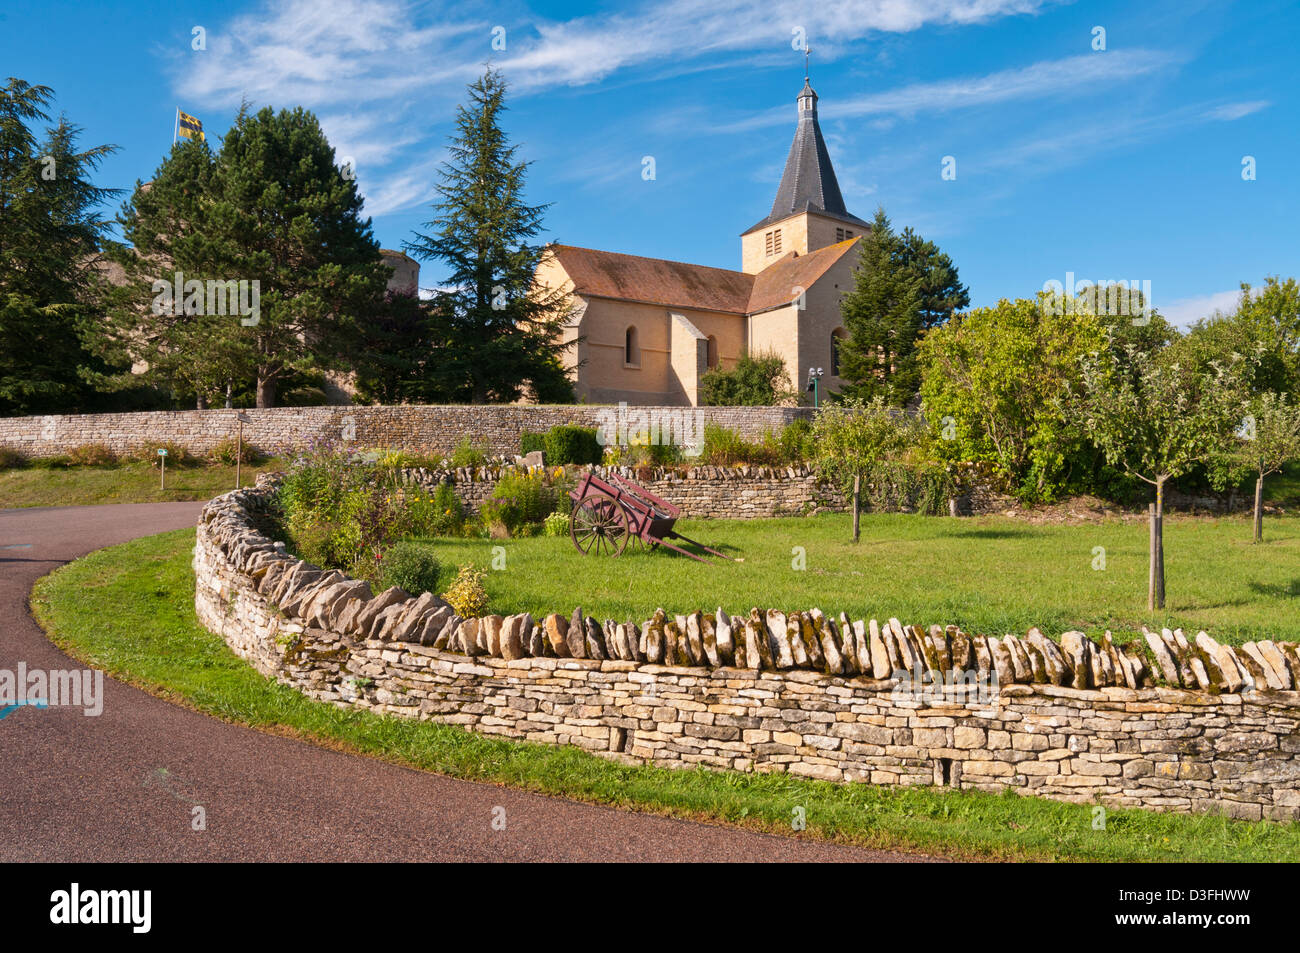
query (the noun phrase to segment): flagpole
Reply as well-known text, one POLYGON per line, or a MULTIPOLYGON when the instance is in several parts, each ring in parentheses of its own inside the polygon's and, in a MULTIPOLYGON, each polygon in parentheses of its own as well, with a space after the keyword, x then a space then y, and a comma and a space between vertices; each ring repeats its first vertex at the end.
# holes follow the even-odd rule
POLYGON ((176 109, 174 128, 173 147, 175 145, 178 137, 179 117, 179 106, 176 109))

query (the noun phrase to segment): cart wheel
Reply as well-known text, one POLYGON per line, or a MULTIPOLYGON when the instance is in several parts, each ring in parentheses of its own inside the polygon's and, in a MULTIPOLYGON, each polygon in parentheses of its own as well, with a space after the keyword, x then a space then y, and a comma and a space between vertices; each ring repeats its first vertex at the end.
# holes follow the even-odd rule
POLYGON ((629 540, 629 526, 626 513, 616 501, 603 494, 596 494, 583 499, 576 504, 570 519, 570 534, 575 547, 584 554, 619 556, 629 540))

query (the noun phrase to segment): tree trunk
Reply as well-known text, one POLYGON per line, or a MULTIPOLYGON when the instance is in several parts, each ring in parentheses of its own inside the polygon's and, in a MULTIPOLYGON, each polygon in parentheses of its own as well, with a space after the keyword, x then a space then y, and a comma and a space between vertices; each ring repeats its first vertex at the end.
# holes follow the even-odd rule
POLYGON ((259 374, 256 393, 256 408, 273 408, 276 404, 276 379, 265 377, 259 374))
POLYGON ((1163 554, 1163 498, 1164 478, 1158 478, 1156 489, 1155 520, 1155 538, 1156 580, 1155 594, 1156 608, 1161 609, 1165 608, 1165 576, 1163 554))
POLYGON ((1253 539, 1254 543, 1260 543, 1262 540, 1262 518, 1263 514, 1262 505, 1262 491, 1264 478, 1261 473, 1257 478, 1254 501, 1253 518, 1253 539))
POLYGON ((1149 562, 1148 585, 1148 611, 1155 611, 1156 569, 1156 506, 1154 502, 1149 505, 1149 562))
POLYGON ((853 542, 858 543, 860 536, 860 474, 855 474, 853 483, 852 502, 853 524, 853 542))

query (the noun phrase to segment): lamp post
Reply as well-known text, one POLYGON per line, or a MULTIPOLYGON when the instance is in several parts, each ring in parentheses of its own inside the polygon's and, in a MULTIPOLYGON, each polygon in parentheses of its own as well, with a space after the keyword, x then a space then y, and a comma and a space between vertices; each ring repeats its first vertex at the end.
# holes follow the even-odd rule
POLYGON ((818 408, 819 398, 819 394, 818 385, 819 379, 823 374, 823 369, 819 367, 810 367, 807 389, 814 394, 814 409, 818 408))
POLYGON ((242 435, 243 425, 251 420, 241 411, 236 415, 237 427, 236 479, 236 490, 240 489, 241 483, 242 441, 242 435))

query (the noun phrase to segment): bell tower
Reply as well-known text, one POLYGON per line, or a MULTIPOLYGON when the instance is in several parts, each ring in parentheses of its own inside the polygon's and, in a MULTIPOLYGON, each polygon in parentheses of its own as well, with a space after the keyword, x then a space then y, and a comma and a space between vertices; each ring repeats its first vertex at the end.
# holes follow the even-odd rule
POLYGON ((859 237, 870 227, 868 223, 850 214, 845 205, 818 120, 818 96, 805 74, 805 83, 796 98, 797 125, 775 200, 768 216, 742 233, 742 272, 756 273, 791 253, 802 255, 837 242, 859 237))

